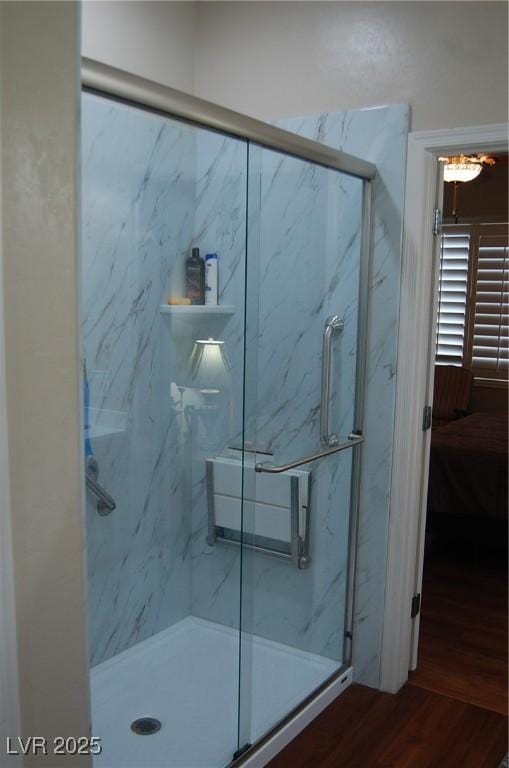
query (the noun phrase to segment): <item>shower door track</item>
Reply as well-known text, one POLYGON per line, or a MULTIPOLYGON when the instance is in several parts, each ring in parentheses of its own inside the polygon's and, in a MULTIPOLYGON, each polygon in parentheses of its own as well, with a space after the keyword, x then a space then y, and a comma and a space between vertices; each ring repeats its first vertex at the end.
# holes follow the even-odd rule
POLYGON ((277 127, 180 91, 87 58, 82 58, 81 75, 83 88, 142 106, 166 115, 200 125, 240 139, 248 140, 262 146, 368 181, 374 178, 377 167, 372 163, 277 127))
POLYGON ((352 438, 355 434, 351 480, 351 498, 343 665, 323 685, 292 711, 244 754, 233 761, 231 765, 258 768, 264 765, 306 726, 353 681, 352 651, 354 624, 354 591, 357 545, 362 453, 359 447, 366 437, 363 429, 365 404, 366 360, 368 341, 369 288, 371 276, 372 183, 377 173, 376 165, 365 160, 191 95, 90 59, 83 57, 81 64, 82 90, 97 94, 175 119, 253 143, 262 147, 358 178, 363 181, 362 204, 355 399, 352 438))

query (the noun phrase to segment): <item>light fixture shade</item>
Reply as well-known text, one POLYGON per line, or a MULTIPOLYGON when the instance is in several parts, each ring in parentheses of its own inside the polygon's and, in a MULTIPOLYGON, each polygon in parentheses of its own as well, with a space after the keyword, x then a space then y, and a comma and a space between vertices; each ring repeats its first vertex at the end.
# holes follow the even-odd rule
POLYGON ((495 165, 495 159, 486 155, 462 155, 447 157, 438 157, 439 161, 444 163, 444 181, 449 182, 468 182, 473 180, 478 177, 482 170, 484 165, 495 165))
POLYGON ((482 170, 482 164, 474 163, 448 163, 444 169, 444 180, 447 182, 468 182, 478 177, 482 170))
POLYGON ((211 338, 204 340, 196 340, 191 356, 191 385, 204 393, 218 393, 230 386, 230 367, 225 351, 224 342, 211 338))

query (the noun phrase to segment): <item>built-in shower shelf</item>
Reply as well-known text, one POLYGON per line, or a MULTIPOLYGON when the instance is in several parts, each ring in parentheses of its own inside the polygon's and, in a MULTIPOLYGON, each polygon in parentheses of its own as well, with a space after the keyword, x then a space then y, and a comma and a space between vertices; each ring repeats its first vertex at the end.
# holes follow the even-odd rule
POLYGON ((160 308, 161 313, 188 320, 203 318, 222 316, 232 316, 235 312, 235 307, 232 305, 219 305, 215 306, 205 305, 172 305, 162 304, 160 308))

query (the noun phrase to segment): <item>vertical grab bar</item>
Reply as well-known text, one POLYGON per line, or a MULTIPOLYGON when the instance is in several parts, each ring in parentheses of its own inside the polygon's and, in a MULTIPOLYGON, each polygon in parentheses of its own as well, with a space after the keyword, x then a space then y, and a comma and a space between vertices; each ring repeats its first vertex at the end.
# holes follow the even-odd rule
POLYGON ((322 445, 331 447, 337 444, 339 439, 335 433, 329 434, 329 412, 331 381, 331 343, 333 335, 342 331, 344 326, 344 320, 337 315, 333 315, 327 319, 324 328, 323 336, 322 357, 321 395, 320 412, 320 439, 322 445))

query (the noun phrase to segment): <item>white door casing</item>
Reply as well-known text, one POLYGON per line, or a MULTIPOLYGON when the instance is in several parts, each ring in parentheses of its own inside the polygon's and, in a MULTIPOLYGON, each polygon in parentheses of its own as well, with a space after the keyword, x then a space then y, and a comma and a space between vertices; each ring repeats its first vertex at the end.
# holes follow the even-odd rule
POLYGON ((380 684, 382 690, 395 692, 408 680, 408 670, 416 667, 419 626, 419 616, 411 620, 411 602, 413 595, 421 592, 425 528, 430 437, 422 430, 423 407, 431 403, 433 374, 430 354, 436 319, 437 260, 433 258, 436 240, 432 230, 433 210, 436 204, 438 181, 438 156, 464 153, 508 151, 508 125, 503 124, 410 133, 408 144, 398 349, 398 364, 388 551, 380 684))

